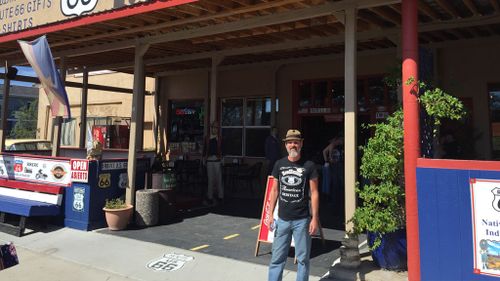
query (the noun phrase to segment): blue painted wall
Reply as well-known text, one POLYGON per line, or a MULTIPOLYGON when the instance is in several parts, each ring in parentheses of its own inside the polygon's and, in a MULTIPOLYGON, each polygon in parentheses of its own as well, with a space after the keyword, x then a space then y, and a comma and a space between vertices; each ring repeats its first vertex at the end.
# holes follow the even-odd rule
POLYGON ((500 180, 500 171, 462 170, 435 168, 419 168, 417 170, 417 187, 419 226, 421 280, 500 280, 500 277, 473 274, 473 234, 471 208, 470 178, 489 179, 495 179, 500 180))

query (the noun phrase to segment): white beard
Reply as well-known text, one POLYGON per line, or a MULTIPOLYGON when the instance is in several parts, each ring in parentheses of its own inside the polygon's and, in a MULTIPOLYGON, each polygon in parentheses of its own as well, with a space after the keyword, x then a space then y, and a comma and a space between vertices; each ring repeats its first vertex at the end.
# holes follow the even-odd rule
POLYGON ((298 156, 300 152, 300 148, 299 150, 292 149, 289 149, 288 152, 289 157, 294 158, 298 156))

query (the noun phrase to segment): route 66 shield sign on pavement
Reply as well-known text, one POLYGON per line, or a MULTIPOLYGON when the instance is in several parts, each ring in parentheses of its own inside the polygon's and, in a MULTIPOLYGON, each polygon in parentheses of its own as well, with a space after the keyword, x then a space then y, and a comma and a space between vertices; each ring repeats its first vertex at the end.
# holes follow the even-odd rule
POLYGON ((169 272, 177 270, 183 267, 183 266, 186 262, 194 260, 194 257, 193 257, 188 256, 180 254, 172 253, 170 254, 166 254, 162 257, 156 260, 151 261, 147 264, 147 268, 151 269, 155 271, 167 271, 169 272))

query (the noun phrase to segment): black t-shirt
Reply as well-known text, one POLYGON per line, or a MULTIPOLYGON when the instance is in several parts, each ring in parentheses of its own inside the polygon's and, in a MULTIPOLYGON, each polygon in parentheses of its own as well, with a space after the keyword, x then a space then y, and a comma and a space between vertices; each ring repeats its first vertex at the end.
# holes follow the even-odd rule
POLYGON ((318 178, 318 173, 313 162, 302 158, 296 162, 290 162, 286 156, 276 162, 272 173, 273 177, 278 179, 279 195, 279 205, 278 214, 279 218, 287 221, 306 218, 310 216, 309 206, 310 192, 309 180, 318 178))

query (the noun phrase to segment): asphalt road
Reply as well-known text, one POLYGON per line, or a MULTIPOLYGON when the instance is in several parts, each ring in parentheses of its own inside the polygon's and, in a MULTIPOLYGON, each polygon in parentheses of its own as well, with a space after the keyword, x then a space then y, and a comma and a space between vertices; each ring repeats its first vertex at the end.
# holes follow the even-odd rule
MULTIPOLYGON (((261 243, 258 257, 254 256, 258 232, 259 221, 262 204, 259 199, 229 199, 223 206, 212 208, 195 208, 183 210, 176 215, 177 220, 169 224, 139 229, 130 229, 122 231, 110 231, 106 229, 97 230, 99 232, 170 246, 253 263, 268 265, 270 258, 271 244, 261 243)), ((331 265, 339 256, 340 241, 343 237, 343 230, 338 230, 342 225, 340 216, 336 216, 334 211, 329 203, 323 202, 320 210, 325 240, 323 244, 320 238, 313 239, 311 257, 311 264, 310 275, 322 276, 329 271, 331 265)), ((295 271, 296 267, 293 263, 294 252, 291 249, 286 268, 295 271)))

